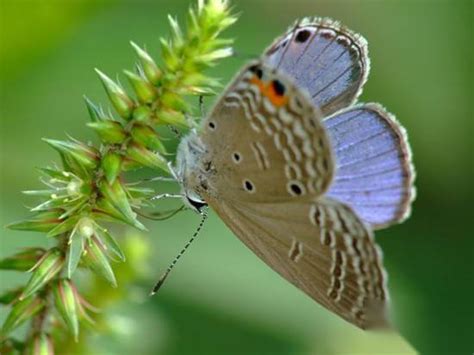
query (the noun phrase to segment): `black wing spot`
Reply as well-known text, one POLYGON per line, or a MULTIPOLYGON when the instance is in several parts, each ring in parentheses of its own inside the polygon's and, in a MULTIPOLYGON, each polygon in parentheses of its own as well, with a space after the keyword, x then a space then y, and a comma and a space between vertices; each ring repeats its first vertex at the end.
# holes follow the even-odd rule
POLYGON ((285 93, 286 89, 285 86, 278 80, 276 79, 272 81, 273 88, 275 92, 278 96, 283 96, 285 93))
POLYGON ((210 121, 208 124, 209 128, 211 128, 213 131, 216 127, 216 126, 214 122, 210 121))
POLYGON ((233 159, 235 163, 239 163, 241 160, 241 156, 238 152, 234 152, 232 156, 233 156, 233 159))
POLYGON ((294 196, 300 196, 303 192, 302 188, 297 184, 295 183, 290 183, 289 187, 294 196))
POLYGON ((249 180, 245 180, 244 183, 244 187, 246 190, 246 191, 250 192, 254 192, 255 190, 254 185, 249 180))
POLYGON ((248 69, 252 72, 260 79, 263 77, 263 71, 259 65, 254 65, 252 66, 248 69))
POLYGON ((307 41, 311 34, 312 33, 308 30, 302 30, 298 32, 295 38, 295 41, 299 43, 303 43, 307 41))

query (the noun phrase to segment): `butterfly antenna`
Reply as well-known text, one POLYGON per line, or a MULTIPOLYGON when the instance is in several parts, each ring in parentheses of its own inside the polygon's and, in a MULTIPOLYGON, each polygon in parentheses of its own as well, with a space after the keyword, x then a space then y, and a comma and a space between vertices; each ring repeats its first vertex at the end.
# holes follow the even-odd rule
POLYGON ((193 235, 187 243, 175 258, 171 264, 170 264, 165 272, 153 288, 150 294, 151 297, 156 294, 163 284, 173 268, 181 257, 183 255, 199 234, 207 218, 208 214, 207 210, 205 208, 202 212, 202 218, 200 223, 193 235))

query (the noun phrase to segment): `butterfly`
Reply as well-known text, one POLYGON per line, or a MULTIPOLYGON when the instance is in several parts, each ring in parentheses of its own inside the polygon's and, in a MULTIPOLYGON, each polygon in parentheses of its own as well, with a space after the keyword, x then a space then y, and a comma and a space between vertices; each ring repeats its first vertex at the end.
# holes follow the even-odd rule
POLYGON ((414 173, 409 146, 404 128, 379 104, 355 104, 368 75, 369 65, 366 40, 333 20, 316 18, 300 20, 269 47, 259 59, 246 64, 223 93, 197 132, 192 132, 180 141, 174 170, 186 203, 198 212, 205 206, 209 205, 243 243, 279 274, 326 308, 353 324, 364 329, 387 326, 389 297, 386 272, 383 266, 381 250, 374 240, 373 231, 402 221, 407 218, 414 195, 414 173))

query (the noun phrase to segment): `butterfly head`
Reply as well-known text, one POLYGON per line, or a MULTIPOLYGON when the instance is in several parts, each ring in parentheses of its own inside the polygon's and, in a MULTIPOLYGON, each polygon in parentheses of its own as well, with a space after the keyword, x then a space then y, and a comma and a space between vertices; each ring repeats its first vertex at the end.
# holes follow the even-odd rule
POLYGON ((192 131, 189 135, 182 139, 178 148, 175 171, 177 181, 181 186, 181 191, 185 205, 200 214, 207 204, 201 196, 200 190, 201 191, 204 183, 203 179, 204 175, 201 170, 201 163, 206 151, 204 146, 195 131, 192 131))

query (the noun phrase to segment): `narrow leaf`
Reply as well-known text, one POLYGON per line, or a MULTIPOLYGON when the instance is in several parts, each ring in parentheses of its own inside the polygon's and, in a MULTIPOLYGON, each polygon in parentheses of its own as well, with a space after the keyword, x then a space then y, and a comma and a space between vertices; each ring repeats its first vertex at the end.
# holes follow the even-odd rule
POLYGON ((155 62, 146 51, 141 48, 133 42, 131 42, 132 47, 134 48, 141 63, 145 74, 148 79, 151 83, 155 85, 159 84, 162 74, 160 70, 155 62))
POLYGON ((122 162, 122 158, 117 152, 110 151, 103 157, 102 161, 101 166, 104 171, 107 180, 110 184, 114 183, 119 174, 120 174, 122 162))

